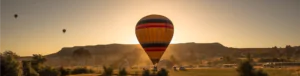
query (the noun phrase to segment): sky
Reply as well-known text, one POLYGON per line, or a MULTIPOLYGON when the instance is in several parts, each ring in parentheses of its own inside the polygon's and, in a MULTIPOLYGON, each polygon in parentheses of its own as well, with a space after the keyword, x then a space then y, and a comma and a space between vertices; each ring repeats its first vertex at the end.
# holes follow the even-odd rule
POLYGON ((57 52, 64 47, 80 46, 117 43, 124 44, 139 44, 135 34, 135 27, 137 22, 143 17, 152 14, 159 14, 167 17, 174 23, 174 35, 171 43, 183 43, 187 42, 208 43, 218 42, 229 47, 243 48, 264 47, 274 47, 272 46, 284 47, 288 45, 296 46, 300 45, 300 0, 1 0, 1 51, 10 50, 17 53, 22 56, 29 56, 33 54, 42 54, 44 55, 57 52), (62 33, 62 29, 67 29, 66 34, 62 33), (18 14, 19 18, 14 18, 14 14, 18 14))

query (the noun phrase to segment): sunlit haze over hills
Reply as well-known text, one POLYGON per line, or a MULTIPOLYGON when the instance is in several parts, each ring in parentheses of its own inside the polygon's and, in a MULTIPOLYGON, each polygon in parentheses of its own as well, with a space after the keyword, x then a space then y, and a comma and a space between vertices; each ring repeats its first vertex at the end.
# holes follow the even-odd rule
POLYGON ((256 0, 252 1, 230 0, 151 0, 92 0, 88 1, 84 0, 1 0, 1 52, 5 50, 10 50, 16 52, 22 56, 28 56, 34 54, 42 54, 44 55, 57 52, 62 48, 66 47, 92 45, 117 43, 124 44, 139 44, 135 34, 135 27, 138 21, 143 17, 150 14, 159 14, 167 17, 174 23, 174 35, 171 43, 183 43, 187 42, 208 43, 218 42, 225 46, 240 48, 271 47, 275 46, 284 47, 287 45, 298 46, 300 45, 300 0, 256 0), (62 29, 67 29, 66 33, 62 33, 62 29), (18 18, 14 18, 14 14, 18 14, 18 18))

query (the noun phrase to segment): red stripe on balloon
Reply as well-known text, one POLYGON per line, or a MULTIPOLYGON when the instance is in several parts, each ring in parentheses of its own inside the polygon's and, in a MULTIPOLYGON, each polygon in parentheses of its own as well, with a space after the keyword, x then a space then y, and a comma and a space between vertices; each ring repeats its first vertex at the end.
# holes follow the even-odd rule
POLYGON ((158 28, 166 28, 173 29, 173 26, 171 24, 161 23, 148 23, 146 24, 142 24, 137 26, 136 29, 150 28, 155 28, 153 27, 158 28))
POLYGON ((174 26, 172 24, 168 23, 146 23, 138 25, 137 26, 150 25, 161 25, 174 26))
POLYGON ((147 51, 165 51, 166 49, 166 47, 150 47, 148 48, 144 48, 146 52, 147 51))

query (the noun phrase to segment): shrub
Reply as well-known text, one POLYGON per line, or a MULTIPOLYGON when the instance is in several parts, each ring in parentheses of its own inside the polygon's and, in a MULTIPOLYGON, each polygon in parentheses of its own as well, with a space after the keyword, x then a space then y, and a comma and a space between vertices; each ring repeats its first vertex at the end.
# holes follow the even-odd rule
POLYGON ((144 70, 142 74, 142 76, 150 76, 150 70, 146 69, 148 70, 144 70))
POLYGON ((48 60, 45 58, 46 57, 40 54, 33 54, 32 61, 31 59, 31 64, 33 69, 39 72, 40 71, 44 68, 44 63, 48 60))
POLYGON ((74 69, 73 68, 72 74, 83 74, 94 73, 95 71, 91 69, 89 69, 85 67, 79 67, 74 69))
POLYGON ((113 68, 112 67, 108 67, 108 68, 105 66, 103 66, 104 71, 103 75, 107 76, 111 76, 113 73, 113 68))
POLYGON ((254 76, 254 69, 252 65, 251 66, 250 61, 246 60, 248 61, 242 61, 244 62, 240 63, 237 69, 237 71, 239 74, 239 76, 254 76))
POLYGON ((244 62, 240 63, 237 69, 237 71, 239 75, 240 76, 268 76, 268 74, 263 72, 261 69, 257 70, 254 69, 250 62, 251 61, 246 60, 248 61, 242 61, 244 62))
POLYGON ((4 75, 5 71, 5 68, 4 61, 2 60, 0 60, 0 76, 4 76, 5 74, 4 75))
POLYGON ((1 66, 1 74, 0 76, 21 76, 22 72, 20 64, 16 59, 18 56, 14 53, 11 51, 6 51, 2 53, 0 53, 0 58, 1 64, 0 62, 1 66))
POLYGON ((31 62, 29 61, 22 61, 23 67, 23 76, 39 76, 39 73, 34 70, 31 66, 31 62))
POLYGON ((66 76, 71 74, 72 70, 67 68, 61 67, 60 66, 60 70, 61 76, 66 76))
POLYGON ((49 66, 47 66, 43 68, 39 71, 40 76, 60 76, 61 75, 59 70, 49 66))
POLYGON ((119 76, 126 76, 128 74, 125 68, 123 68, 119 70, 119 76))
POLYGON ((37 65, 31 64, 31 66, 34 70, 38 72, 42 71, 45 67, 44 66, 39 64, 40 65, 37 65))
POLYGON ((168 71, 166 69, 162 68, 159 72, 158 70, 157 76, 168 76, 168 71))
POLYGON ((4 76, 6 72, 5 71, 5 66, 4 61, 5 63, 4 59, 4 55, 3 57, 2 53, 0 53, 0 76, 4 76))
POLYGON ((256 76, 268 76, 267 72, 266 74, 262 69, 260 69, 256 71, 256 76))
MULTIPOLYGON (((33 72, 31 71, 29 76, 40 76, 39 73, 35 72, 37 71, 33 72)), ((34 69, 33 68, 33 70, 34 70, 34 69)))

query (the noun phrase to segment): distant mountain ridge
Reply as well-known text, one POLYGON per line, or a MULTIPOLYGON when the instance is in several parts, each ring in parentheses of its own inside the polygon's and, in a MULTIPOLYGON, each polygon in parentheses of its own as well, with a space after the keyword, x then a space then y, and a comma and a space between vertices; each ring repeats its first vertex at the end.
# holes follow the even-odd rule
MULTIPOLYGON (((48 56, 62 55, 66 56, 71 55, 73 51, 80 48, 84 48, 90 51, 91 53, 96 54, 100 54, 102 52, 109 51, 113 52, 114 51, 129 50, 140 49, 138 50, 143 51, 142 46, 141 48, 140 44, 109 44, 105 45, 96 45, 80 46, 68 47, 64 47, 59 51, 55 53, 47 55, 48 56)), ((222 48, 226 48, 226 47, 219 43, 196 43, 191 42, 187 43, 184 43, 170 44, 167 50, 165 51, 167 51, 174 48, 179 47, 185 47, 189 46, 190 47, 194 47, 198 45, 201 47, 209 47, 222 48)))
MULTIPOLYGON (((227 47, 219 43, 198 43, 190 42, 188 43, 184 43, 170 44, 163 56, 162 59, 168 59, 172 56, 173 56, 178 60, 182 61, 183 62, 189 62, 194 61, 198 59, 206 59, 220 57, 227 56, 238 57, 242 57, 246 53, 252 53, 254 57, 274 57, 278 55, 280 53, 285 53, 285 49, 283 48, 277 48, 278 51, 274 50, 274 48, 235 48, 227 47)), ((91 65, 94 64, 105 64, 102 62, 112 62, 109 64, 113 64, 114 62, 118 62, 123 60, 126 59, 133 64, 134 63, 146 62, 148 63, 150 61, 147 55, 139 44, 109 44, 107 45, 93 45, 83 46, 65 47, 63 48, 59 51, 55 53, 47 55, 46 56, 50 61, 50 64, 52 64, 51 62, 57 62, 57 59, 65 59, 62 61, 72 61, 72 57, 73 53, 76 49, 83 48, 89 51, 93 57, 92 60, 91 65)), ((295 51, 291 52, 296 56, 300 56, 300 51, 295 51)), ((294 47, 299 49, 300 49, 300 46, 296 47, 294 47)))

